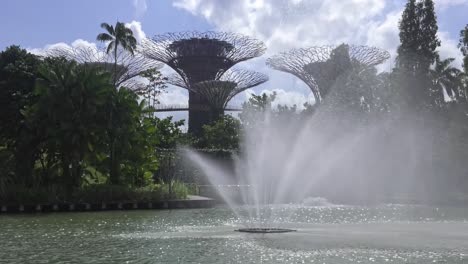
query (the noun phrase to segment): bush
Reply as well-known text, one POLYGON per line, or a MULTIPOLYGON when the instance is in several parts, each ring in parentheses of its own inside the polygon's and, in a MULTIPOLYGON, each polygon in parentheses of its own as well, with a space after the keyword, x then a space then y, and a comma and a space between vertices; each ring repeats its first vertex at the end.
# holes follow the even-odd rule
POLYGON ((19 186, 11 186, 7 192, 0 198, 0 204, 24 204, 47 203, 62 203, 66 202, 85 203, 119 202, 128 201, 155 201, 171 199, 186 199, 189 193, 189 187, 184 183, 177 181, 172 181, 172 192, 170 192, 170 188, 168 183, 146 185, 145 187, 133 188, 127 186, 115 185, 97 184, 89 185, 78 190, 71 194, 66 194, 62 189, 57 187, 27 188, 19 186))
POLYGON ((186 199, 189 192, 188 187, 183 183, 175 180, 172 184, 172 195, 170 192, 169 184, 164 183, 162 184, 151 184, 143 187, 135 188, 131 188, 126 186, 112 185, 91 185, 79 191, 75 196, 75 200, 82 202, 92 203, 101 202, 131 201, 154 201, 170 199, 186 199))
POLYGON ((41 187, 27 187, 16 185, 10 185, 3 194, 0 198, 0 204, 20 204, 43 203, 58 203, 67 201, 67 196, 63 190, 64 189, 57 186, 41 187))
POLYGON ((173 181, 172 184, 172 192, 174 197, 172 198, 183 198, 183 199, 187 198, 187 197, 189 193, 189 189, 186 184, 183 183, 178 181, 173 181))

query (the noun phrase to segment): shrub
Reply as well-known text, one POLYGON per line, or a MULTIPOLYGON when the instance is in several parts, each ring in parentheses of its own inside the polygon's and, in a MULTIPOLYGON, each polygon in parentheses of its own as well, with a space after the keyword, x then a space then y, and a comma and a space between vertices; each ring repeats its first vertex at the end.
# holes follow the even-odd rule
POLYGON ((63 189, 55 186, 36 188, 28 188, 20 186, 11 186, 8 190, 0 199, 0 204, 22 204, 45 203, 61 203, 65 202, 88 203, 92 203, 132 201, 154 201, 170 199, 185 199, 189 193, 189 187, 185 184, 179 181, 172 181, 172 190, 170 193, 170 188, 168 183, 155 184, 151 184, 144 187, 134 188, 118 185, 94 184, 83 187, 68 195, 63 189))

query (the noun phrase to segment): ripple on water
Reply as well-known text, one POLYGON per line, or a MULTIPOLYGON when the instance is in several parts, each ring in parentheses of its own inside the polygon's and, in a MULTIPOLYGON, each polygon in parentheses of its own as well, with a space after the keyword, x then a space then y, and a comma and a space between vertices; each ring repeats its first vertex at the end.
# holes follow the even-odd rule
POLYGON ((276 223, 296 225, 299 230, 297 234, 283 235, 251 235, 232 232, 243 224, 226 208, 164 211, 147 211, 88 213, 76 213, 4 216, 0 217, 0 260, 6 263, 197 263, 395 263, 413 263, 417 264, 436 263, 468 263, 467 250, 455 245, 464 245, 464 234, 459 230, 467 225, 468 210, 461 208, 436 208, 417 206, 383 205, 375 207, 341 206, 286 206, 278 208, 276 223), (414 232, 406 236, 407 247, 401 240, 389 239, 401 244, 399 248, 383 243, 379 244, 371 239, 372 235, 386 237, 405 227, 414 232), (440 241, 441 248, 421 246, 432 234, 436 232, 450 240, 450 244, 440 241), (323 244, 325 240, 327 234, 330 244, 323 244), (316 247, 317 241, 322 241, 322 247, 316 247), (340 237, 345 230, 347 236, 340 237), (418 238, 416 242, 412 240, 412 236, 418 238), (366 229, 370 234, 361 232, 366 229), (335 243, 342 240, 346 243, 335 243), (440 227, 451 227, 446 229, 440 227))

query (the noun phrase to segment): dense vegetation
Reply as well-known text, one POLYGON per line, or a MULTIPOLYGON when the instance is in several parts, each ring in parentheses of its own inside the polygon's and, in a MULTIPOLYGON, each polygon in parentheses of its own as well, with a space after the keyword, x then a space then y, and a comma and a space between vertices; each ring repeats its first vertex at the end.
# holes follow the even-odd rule
MULTIPOLYGON (((106 197, 140 199, 142 194, 160 198, 183 197, 187 196, 187 188, 172 180, 164 182, 153 177, 159 166, 156 149, 162 147, 175 147, 176 139, 182 134, 181 129, 183 122, 172 122, 170 118, 160 119, 155 116, 152 106, 145 100, 139 99, 146 96, 125 87, 115 85, 115 74, 102 69, 98 65, 80 64, 62 57, 38 57, 17 46, 12 46, 0 53, 0 96, 1 100, 0 157, 0 200, 6 202, 35 201, 59 201, 84 200, 90 196, 107 193, 106 197), (170 194, 167 190, 175 190, 170 194)), ((108 52, 113 52, 119 47, 133 52, 131 47, 135 45, 131 31, 118 24, 115 29, 107 24, 102 25, 111 32, 108 36, 100 34, 97 39, 109 40, 113 36, 117 39, 109 44, 108 52)), ((141 76, 149 79, 151 84, 157 83, 148 92, 163 88, 160 75, 157 71, 145 72, 141 76)))

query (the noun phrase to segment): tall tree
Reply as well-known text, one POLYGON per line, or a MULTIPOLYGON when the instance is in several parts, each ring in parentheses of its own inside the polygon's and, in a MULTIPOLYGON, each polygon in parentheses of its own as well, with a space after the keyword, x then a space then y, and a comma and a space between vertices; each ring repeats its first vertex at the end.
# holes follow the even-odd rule
POLYGON ((434 4, 432 0, 408 0, 399 25, 400 33, 400 45, 398 48, 397 62, 394 75, 404 85, 400 88, 404 89, 401 94, 406 94, 404 99, 408 101, 406 105, 420 109, 426 109, 434 107, 438 98, 433 98, 434 94, 431 90, 433 88, 432 81, 430 77, 430 68, 437 56, 436 48, 440 46, 440 42, 437 36, 437 19, 434 8, 434 4))
POLYGON ((433 0, 424 0, 420 5, 418 9, 420 21, 420 41, 419 39, 420 47, 420 56, 422 60, 421 65, 421 69, 423 73, 427 73, 432 63, 434 63, 437 57, 437 53, 436 49, 441 45, 441 43, 437 36, 438 27, 437 22, 437 18, 435 13, 434 4, 433 0))
POLYGON ((397 67, 409 70, 411 74, 428 73, 431 64, 435 61, 437 53, 436 50, 440 45, 440 41, 437 36, 438 26, 434 8, 434 4, 432 0, 427 0, 416 2, 416 0, 409 0, 406 6, 399 24, 400 34, 400 45, 398 48, 397 67))
MULTIPOLYGON (((32 177, 32 171, 35 159, 37 140, 35 136, 35 129, 29 127, 25 125, 25 119, 22 113, 26 107, 37 99, 33 94, 34 84, 39 66, 42 62, 38 57, 17 46, 11 46, 0 53, 0 148, 13 154, 14 169, 15 179, 18 183, 29 184, 32 177)), ((2 172, 5 175, 10 173, 2 172)))
POLYGON ((113 76, 115 85, 117 80, 118 60, 118 50, 120 46, 124 50, 134 54, 136 47, 137 42, 133 34, 132 30, 126 27, 124 23, 117 22, 115 27, 106 23, 101 23, 101 27, 107 31, 97 35, 97 40, 103 42, 108 42, 106 52, 109 53, 112 51, 114 52, 114 74, 113 76))
MULTIPOLYGON (((117 81, 118 61, 118 51, 119 47, 133 54, 135 51, 137 42, 131 29, 127 28, 124 23, 117 22, 115 27, 106 23, 101 23, 101 28, 105 29, 107 32, 98 34, 97 40, 103 42, 108 42, 107 53, 114 52, 114 68, 113 79, 114 87, 117 81)), ((116 155, 117 135, 116 131, 111 130, 114 128, 113 114, 117 112, 117 106, 111 99, 109 106, 109 123, 108 127, 110 154, 110 175, 111 183, 119 183, 119 170, 116 170, 116 164, 118 159, 114 156, 116 155)))
POLYGON ((409 0, 405 8, 403 13, 402 18, 399 23, 399 29, 400 45, 397 51, 398 55, 396 61, 397 59, 397 67, 406 69, 412 71, 416 68, 416 61, 412 58, 416 56, 418 48, 418 43, 419 29, 420 25, 419 20, 417 16, 417 11, 416 0, 409 0))
POLYGON ((468 24, 467 24, 464 29, 463 28, 460 32, 460 37, 458 46, 460 49, 464 57, 463 60, 463 67, 465 74, 468 74, 468 24))
POLYGON ((40 133, 48 150, 47 156, 57 155, 61 165, 63 181, 70 190, 80 186, 84 166, 83 161, 87 153, 93 150, 95 145, 99 144, 101 140, 98 136, 102 129, 105 118, 104 111, 107 96, 112 90, 112 86, 109 82, 109 73, 103 73, 92 68, 59 58, 57 59, 48 59, 40 69, 35 91, 39 98, 38 102, 30 107, 26 112, 29 120, 40 124, 40 133))

